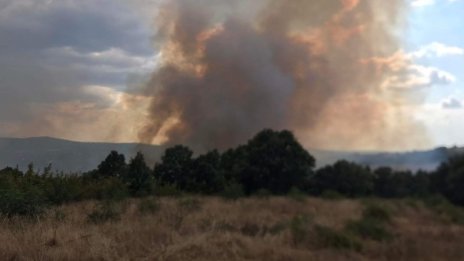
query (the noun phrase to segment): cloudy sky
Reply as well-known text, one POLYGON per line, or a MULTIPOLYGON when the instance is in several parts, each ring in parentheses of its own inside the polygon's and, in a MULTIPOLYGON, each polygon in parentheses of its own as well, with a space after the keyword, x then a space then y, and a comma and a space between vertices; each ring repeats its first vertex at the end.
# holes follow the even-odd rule
MULTIPOLYGON (((141 120, 145 116, 148 100, 136 92, 137 88, 156 66, 157 52, 152 43, 155 34, 153 17, 158 0, 0 0, 0 136, 15 137, 48 136, 87 141, 136 141, 141 120)), ((420 102, 410 104, 415 113, 415 117, 424 124, 434 145, 464 145, 464 122, 464 35, 461 28, 464 23, 464 0, 411 0, 409 5, 407 30, 404 34, 404 47, 395 54, 411 61, 406 71, 409 75, 392 79, 390 83, 397 87, 421 90, 420 102)))

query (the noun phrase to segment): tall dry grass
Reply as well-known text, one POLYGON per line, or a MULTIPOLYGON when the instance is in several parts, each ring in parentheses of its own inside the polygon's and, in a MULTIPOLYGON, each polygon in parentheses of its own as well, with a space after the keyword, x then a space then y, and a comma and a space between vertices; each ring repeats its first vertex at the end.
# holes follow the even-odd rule
POLYGON ((393 220, 387 227, 394 235, 393 240, 384 242, 362 240, 363 248, 359 251, 321 246, 315 243, 317 236, 311 228, 301 231, 308 234, 302 242, 295 244, 290 224, 295 217, 306 217, 311 226, 325 227, 335 231, 343 231, 348 221, 360 219, 365 205, 361 201, 351 200, 327 200, 310 198, 302 202, 282 197, 273 197, 268 199, 251 198, 234 201, 225 201, 219 198, 164 198, 150 205, 141 208, 141 204, 148 204, 146 200, 129 200, 118 203, 117 209, 121 214, 119 218, 96 224, 89 221, 88 215, 94 211, 96 202, 77 203, 50 210, 45 217, 38 221, 5 219, 0 221, 0 260, 464 260, 464 231, 463 227, 445 222, 431 211, 421 205, 413 207, 401 201, 382 201, 377 203, 387 206, 392 211, 393 220))

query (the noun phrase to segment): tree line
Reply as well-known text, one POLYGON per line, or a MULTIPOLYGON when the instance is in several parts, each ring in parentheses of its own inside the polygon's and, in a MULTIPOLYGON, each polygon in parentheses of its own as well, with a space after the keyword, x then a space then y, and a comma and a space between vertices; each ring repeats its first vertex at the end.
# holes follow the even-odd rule
POLYGON ((51 166, 37 172, 31 164, 25 173, 15 168, 6 168, 0 171, 0 204, 13 204, 14 200, 39 204, 60 204, 73 201, 93 199, 117 199, 130 196, 137 197, 152 195, 176 195, 182 193, 236 197, 260 194, 286 195, 291 191, 299 191, 306 194, 317 196, 367 197, 372 196, 386 198, 423 197, 439 195, 456 204, 464 205, 464 156, 457 156, 449 159, 434 171, 398 171, 388 167, 374 169, 343 160, 315 170, 315 159, 296 139, 290 131, 275 131, 267 129, 260 132, 245 144, 222 152, 215 150, 196 156, 190 148, 180 145, 166 149, 160 161, 151 168, 146 162, 143 154, 139 153, 128 161, 123 154, 113 151, 100 163, 96 169, 82 174, 68 174, 52 172, 51 166))

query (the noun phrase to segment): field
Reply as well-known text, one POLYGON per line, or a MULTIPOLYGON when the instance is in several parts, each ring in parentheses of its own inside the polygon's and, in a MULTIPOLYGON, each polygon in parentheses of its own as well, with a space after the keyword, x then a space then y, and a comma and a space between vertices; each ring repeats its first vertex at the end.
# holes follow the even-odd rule
POLYGON ((261 197, 241 199, 233 201, 212 197, 181 197, 156 199, 131 199, 120 202, 110 202, 106 203, 90 201, 66 205, 48 210, 44 216, 38 220, 12 219, 3 219, 0 224, 0 260, 464 260, 464 226, 457 225, 446 211, 439 212, 435 209, 426 206, 421 202, 410 200, 379 200, 375 199, 355 200, 341 199, 337 200, 295 197, 261 197))

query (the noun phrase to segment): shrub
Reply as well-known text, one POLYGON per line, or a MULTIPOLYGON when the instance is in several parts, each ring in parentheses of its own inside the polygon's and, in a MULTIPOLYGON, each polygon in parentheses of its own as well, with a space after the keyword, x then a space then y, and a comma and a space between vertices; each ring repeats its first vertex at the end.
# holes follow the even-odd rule
POLYGON ((307 241, 309 237, 309 232, 311 221, 312 221, 310 217, 306 215, 298 215, 294 217, 293 217, 289 225, 292 239, 292 243, 295 245, 299 245, 307 241))
POLYGON ((284 231, 288 226, 287 222, 279 222, 275 224, 267 229, 267 232, 272 235, 276 235, 284 231))
POLYGON ((434 196, 424 199, 424 204, 431 210, 447 220, 452 223, 460 225, 464 225, 464 209, 460 207, 456 206, 452 204, 445 198, 441 196, 434 196))
POLYGON ((96 224, 100 224, 105 223, 109 221, 118 221, 120 218, 121 212, 116 205, 115 202, 109 201, 105 201, 97 204, 94 209, 87 217, 88 222, 96 224))
POLYGON ((89 199, 106 200, 114 200, 118 201, 122 200, 128 196, 129 194, 127 187, 120 179, 112 177, 99 180, 91 180, 85 183, 85 187, 84 194, 83 198, 89 199))
POLYGON ((378 205, 369 205, 364 209, 363 214, 363 219, 375 221, 379 223, 390 223, 392 218, 391 219, 391 214, 389 210, 384 207, 382 207, 378 205))
POLYGON ((255 196, 262 199, 269 199, 272 195, 272 194, 269 190, 265 189, 261 189, 257 191, 254 195, 255 196))
POLYGON ((326 248, 344 249, 353 250, 358 252, 362 250, 362 245, 357 239, 352 237, 348 234, 336 231, 328 227, 317 225, 314 227, 315 232, 317 241, 316 243, 319 247, 326 248))
POLYGON ((338 200, 343 198, 344 196, 338 192, 333 190, 326 190, 322 192, 321 197, 325 199, 334 200, 338 200))
POLYGON ((289 192, 288 195, 290 198, 296 201, 300 202, 304 202, 306 200, 307 196, 306 194, 297 188, 296 187, 292 187, 289 192))
POLYGON ((77 200, 81 197, 80 196, 82 185, 77 177, 71 176, 68 177, 64 176, 56 176, 47 179, 43 189, 45 196, 50 203, 57 205, 77 200))
POLYGON ((148 198, 141 200, 138 206, 139 212, 143 214, 153 214, 159 211, 160 209, 160 205, 158 201, 156 199, 152 198, 148 198))
POLYGON ((347 231, 366 239, 371 239, 377 241, 384 241, 391 240, 393 236, 390 232, 388 232, 383 224, 373 219, 360 219, 362 220, 349 222, 346 227, 347 231))
POLYGON ((55 209, 54 214, 54 218, 56 221, 61 222, 65 220, 66 218, 66 213, 60 209, 55 209))
POLYGON ((189 212, 198 211, 201 209, 201 203, 198 199, 190 198, 183 198, 178 201, 178 205, 180 208, 185 210, 189 212))
POLYGON ((33 219, 39 217, 43 215, 47 206, 46 205, 40 194, 32 191, 27 191, 25 192, 17 190, 10 189, 8 190, 0 190, 0 214, 1 214, 9 218, 16 216, 24 217, 33 219))
POLYGON ((173 184, 158 184, 155 186, 154 193, 157 196, 164 197, 162 196, 173 197, 177 197, 182 195, 181 191, 179 191, 177 187, 173 184))
POLYGON ((242 197, 244 197, 245 193, 244 195, 243 185, 237 183, 233 183, 228 185, 224 188, 224 190, 221 194, 221 195, 224 199, 231 200, 236 200, 242 197))

